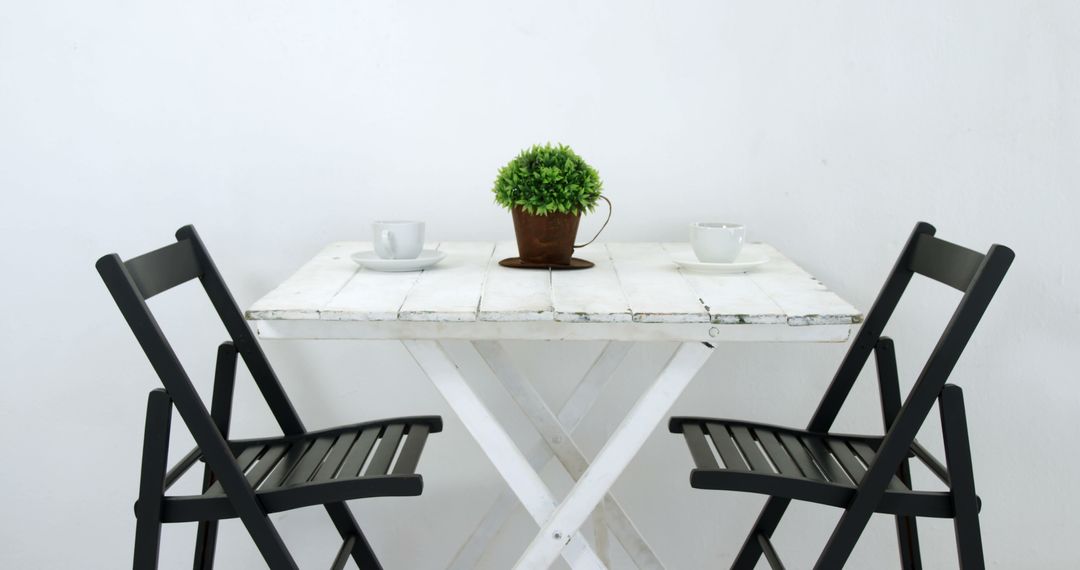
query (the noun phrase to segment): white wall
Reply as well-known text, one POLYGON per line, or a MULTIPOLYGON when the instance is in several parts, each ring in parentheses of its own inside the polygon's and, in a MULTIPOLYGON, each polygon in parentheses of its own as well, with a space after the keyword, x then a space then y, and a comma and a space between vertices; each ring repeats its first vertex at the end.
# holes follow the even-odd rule
MULTIPOLYGON (((1076 365, 1080 149, 1080 4, 1071 1, 747 2, 548 2, 514 6, 501 2, 50 2, 5 2, 0 14, 0 187, 3 193, 3 365, 0 566, 7 568, 120 568, 129 563, 144 397, 156 381, 92 268, 97 256, 114 250, 127 257, 166 243, 178 225, 196 223, 242 304, 253 302, 329 240, 364 238, 372 218, 426 218, 432 239, 509 239, 510 216, 493 205, 489 189, 497 169, 523 146, 549 140, 569 143, 600 170, 616 209, 608 240, 678 240, 690 219, 744 220, 756 238, 773 243, 862 309, 867 308, 913 222, 925 218, 944 236, 981 250, 996 240, 1017 250, 1017 262, 953 378, 966 387, 987 558, 997 568, 1076 568, 1078 400, 1076 365)), ((401 413, 442 413, 448 429, 432 439, 422 466, 428 483, 422 498, 357 501, 352 506, 390 568, 441 568, 503 484, 462 427, 397 344, 277 342, 266 345, 308 423, 318 426, 401 413)), ((661 429, 654 434, 616 487, 630 512, 670 569, 722 567, 731 559, 761 502, 760 497, 690 490, 686 482, 690 460, 680 440, 661 429)), ((845 347, 837 345, 723 346, 673 410, 795 424, 805 422, 845 347)), ((190 313, 199 291, 189 287, 154 303, 203 389, 208 388, 213 348, 224 336, 207 311, 190 313)), ((893 327, 907 386, 937 333, 954 294, 920 283, 893 327)), ((580 434, 592 454, 671 346, 637 350, 580 434)), ((557 405, 598 345, 512 344, 534 375, 557 365, 541 388, 557 405)), ((799 505, 776 540, 793 567, 805 567, 821 548, 838 512, 799 505)), ((316 509, 275 517, 303 566, 324 566, 336 545, 331 527, 316 509)), ((895 560, 891 522, 874 519, 850 566, 879 567, 895 560)), ((522 514, 504 532, 483 568, 507 569, 536 527, 522 514)), ((259 556, 236 522, 224 525, 222 568, 260 567, 259 556)), ((922 522, 928 568, 956 563, 949 522, 922 522)), ((879 429, 873 381, 858 386, 841 428, 879 429)), ((272 425, 249 382, 241 381, 237 434, 258 434, 272 425)), ((194 528, 181 524, 165 530, 163 568, 188 565, 194 528)), ((482 390, 502 416, 512 417, 511 403, 487 381, 482 390)), ((936 450, 938 429, 930 425, 922 437, 936 450)))

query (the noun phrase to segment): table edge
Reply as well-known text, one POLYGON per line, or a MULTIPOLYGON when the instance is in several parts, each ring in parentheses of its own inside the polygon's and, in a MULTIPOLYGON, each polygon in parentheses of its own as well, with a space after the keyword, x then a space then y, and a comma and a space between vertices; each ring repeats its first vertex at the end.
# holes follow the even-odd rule
POLYGON ((844 342, 849 339, 854 325, 850 323, 833 323, 800 325, 784 324, 660 323, 623 322, 605 323, 574 323, 551 321, 479 321, 457 322, 394 321, 336 321, 309 319, 277 320, 255 319, 249 321, 257 336, 264 339, 279 339, 430 340, 573 340, 715 342, 844 342))

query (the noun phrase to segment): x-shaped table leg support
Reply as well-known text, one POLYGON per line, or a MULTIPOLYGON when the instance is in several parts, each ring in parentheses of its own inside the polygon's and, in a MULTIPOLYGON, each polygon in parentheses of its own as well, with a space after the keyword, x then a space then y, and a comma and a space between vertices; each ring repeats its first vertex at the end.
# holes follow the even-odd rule
MULTIPOLYGON (((546 569, 561 554, 573 568, 603 568, 602 564, 585 542, 578 529, 606 496, 610 488, 689 382, 711 354, 711 346, 700 343, 682 343, 655 381, 638 400, 597 456, 593 464, 589 465, 568 435, 563 424, 535 404, 538 396, 527 391, 514 396, 532 418, 532 412, 539 413, 533 419, 571 474, 584 468, 580 479, 561 504, 556 505, 553 496, 528 460, 469 387, 449 357, 436 341, 405 341, 405 345, 462 421, 533 518, 542 526, 540 532, 518 562, 515 568, 530 569, 546 569)), ((502 357, 493 349, 488 351, 493 369, 501 380, 512 379, 507 385, 513 395, 525 382, 517 383, 509 373, 500 370, 502 357)), ((614 522, 629 521, 620 508, 612 508, 614 522)), ((477 346, 483 355, 490 345, 477 346)), ((631 533, 625 532, 626 538, 632 540, 631 533)))
MULTIPOLYGON (((634 343, 613 341, 607 343, 561 408, 555 421, 571 434, 592 408, 599 396, 629 352, 634 343)), ((448 566, 446 570, 472 570, 476 566, 519 505, 517 498, 509 489, 500 494, 448 566)), ((634 536, 641 537, 632 525, 624 525, 619 521, 609 519, 604 522, 615 534, 638 567, 643 570, 661 570, 662 566, 644 541, 634 543, 634 536)), ((553 458, 552 447, 545 441, 530 451, 528 458, 533 469, 539 471, 553 458)), ((596 543, 601 555, 605 552, 602 542, 598 537, 596 543)), ((492 343, 478 342, 476 348, 492 343)), ((576 481, 583 472, 572 476, 576 481)), ((488 358, 489 367, 494 367, 488 358)))
MULTIPOLYGON (((581 478, 589 465, 588 460, 573 439, 572 433, 577 424, 583 417, 584 412, 570 424, 554 414, 529 380, 517 369, 500 343, 493 341, 477 341, 472 344, 540 434, 547 445, 530 455, 530 463, 535 458, 534 468, 541 468, 554 455, 574 482, 581 478)), ((597 524, 596 547, 602 560, 607 564, 604 528, 600 525, 607 525, 640 569, 659 570, 663 567, 621 506, 611 494, 606 494, 595 518, 597 524)), ((625 355, 626 350, 619 350, 624 346, 620 343, 610 352, 606 349, 600 357, 601 363, 609 353, 625 355)), ((594 380, 587 374, 582 383, 594 380)))
MULTIPOLYGON (((410 353, 465 426, 533 519, 542 525, 555 511, 558 503, 549 489, 507 433, 470 387, 451 358, 437 341, 408 340, 403 342, 410 353)), ((582 537, 574 542, 575 546, 562 551, 562 556, 573 569, 601 570, 605 567, 582 537)))

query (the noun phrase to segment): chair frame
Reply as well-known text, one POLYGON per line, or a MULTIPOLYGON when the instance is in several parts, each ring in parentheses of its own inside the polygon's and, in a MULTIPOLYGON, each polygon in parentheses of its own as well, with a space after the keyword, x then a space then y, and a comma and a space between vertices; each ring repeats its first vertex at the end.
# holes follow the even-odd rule
MULTIPOLYGON (((277 570, 294 570, 297 565, 268 516, 269 508, 259 499, 233 454, 228 439, 237 357, 242 358, 285 437, 311 435, 306 429, 195 229, 189 225, 176 230, 177 242, 124 262, 115 254, 103 256, 95 266, 164 386, 150 392, 148 400, 139 495, 135 510, 137 518, 134 564, 135 569, 156 568, 167 489, 200 459, 204 461, 203 492, 215 483, 221 486, 235 514, 240 518, 270 568, 277 570), (197 277, 201 283, 232 340, 219 345, 211 406, 208 411, 145 301, 151 297, 197 277), (173 405, 196 440, 196 447, 170 470, 166 468, 173 405)), ((332 568, 342 568, 350 556, 360 568, 382 568, 351 511, 342 500, 322 503, 343 541, 332 568)), ((194 569, 209 570, 213 565, 218 522, 213 514, 195 512, 198 524, 194 569)), ((386 477, 384 495, 417 495, 423 486, 419 475, 386 477)), ((421 437, 415 446, 401 450, 414 468, 423 444, 421 437)), ((442 429, 437 417, 402 418, 430 425, 431 432, 442 429)), ((323 501, 337 495, 325 493, 308 499, 323 501)))
MULTIPOLYGON (((827 434, 871 353, 875 355, 885 434, 845 510, 813 568, 832 569, 844 566, 871 516, 878 510, 894 475, 911 488, 910 456, 922 460, 949 488, 959 559, 962 568, 984 568, 984 561, 978 517, 980 505, 975 489, 962 390, 946 382, 1013 260, 1014 254, 1008 247, 993 245, 985 255, 934 237, 935 227, 921 221, 915 228, 807 426, 806 432, 827 434), (939 340, 905 400, 901 400, 893 340, 881 335, 912 277, 919 273, 964 293, 939 340), (939 404, 946 459, 944 466, 914 439, 936 400, 939 404)), ((752 570, 763 554, 773 568, 783 568, 770 540, 792 498, 774 495, 769 498, 743 544, 732 569, 752 570)), ((903 513, 895 516, 902 568, 908 570, 922 567, 915 515, 903 513)), ((910 492, 908 497, 901 496, 898 503, 913 502, 927 493, 910 492)), ((672 418, 672 431, 682 431, 682 424, 692 418, 672 418)))

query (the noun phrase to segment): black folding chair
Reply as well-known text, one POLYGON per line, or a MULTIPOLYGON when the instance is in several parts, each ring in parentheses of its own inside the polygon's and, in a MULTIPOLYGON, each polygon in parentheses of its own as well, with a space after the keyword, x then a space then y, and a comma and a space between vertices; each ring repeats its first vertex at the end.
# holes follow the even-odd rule
POLYGON ((895 515, 902 568, 922 568, 915 517, 953 518, 961 567, 984 568, 978 516, 981 504, 975 493, 963 398, 960 387, 945 383, 1015 256, 1011 250, 996 244, 984 255, 934 237, 935 230, 930 224, 918 223, 805 431, 743 421, 674 416, 669 427, 672 432, 683 434, 695 464, 689 480, 694 488, 730 490, 770 495, 731 568, 752 570, 763 554, 773 568, 784 568, 770 540, 791 499, 841 507, 845 511, 813 568, 834 569, 843 567, 873 512, 895 515), (923 275, 962 291, 964 295, 906 399, 901 403, 893 341, 881 334, 914 273, 923 275), (885 431, 885 436, 843 435, 828 432, 871 352, 875 353, 885 431), (914 439, 936 400, 939 404, 946 460, 943 464, 914 439), (945 492, 912 490, 908 458, 918 458, 949 488, 945 492))
POLYGON ((382 568, 344 500, 368 497, 421 495, 423 480, 415 470, 428 434, 442 430, 439 416, 401 417, 315 431, 306 430, 194 228, 188 225, 176 231, 177 242, 124 262, 115 253, 99 259, 97 269, 165 388, 150 391, 147 409, 139 497, 134 507, 137 519, 134 561, 135 570, 156 569, 162 523, 198 522, 194 569, 212 569, 218 520, 239 517, 271 569, 294 569, 298 567, 267 514, 311 505, 323 505, 344 541, 330 568, 342 569, 350 556, 360 568, 382 568), (219 346, 209 412, 147 306, 146 299, 198 277, 232 340, 219 346), (285 435, 260 439, 228 440, 236 361, 239 353, 285 435), (171 412, 174 405, 194 438, 197 446, 173 467, 167 470, 171 412), (165 492, 198 461, 205 461, 201 495, 165 496, 165 492))

